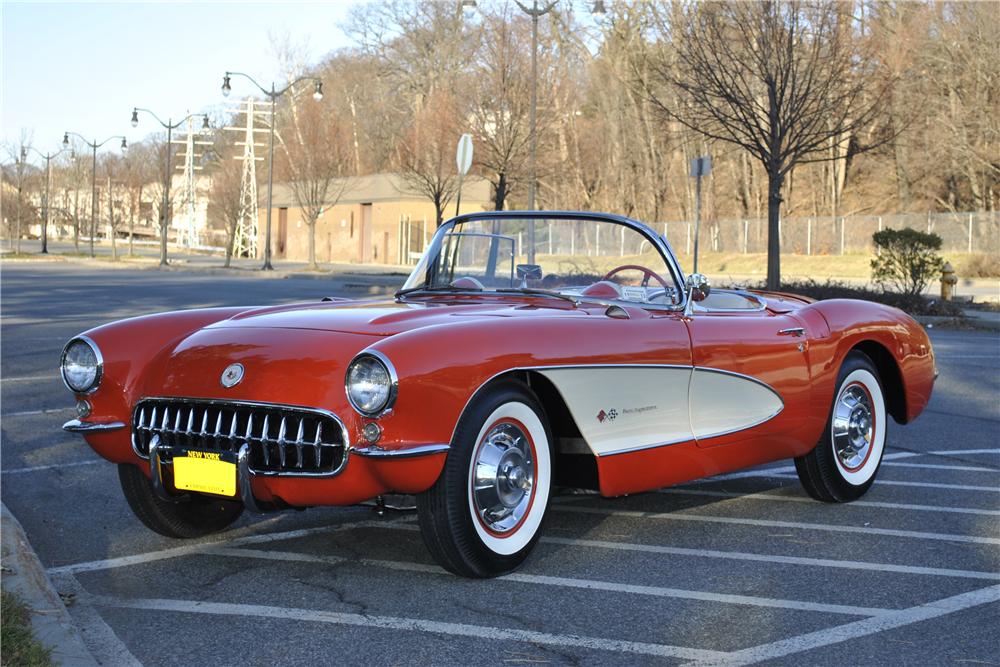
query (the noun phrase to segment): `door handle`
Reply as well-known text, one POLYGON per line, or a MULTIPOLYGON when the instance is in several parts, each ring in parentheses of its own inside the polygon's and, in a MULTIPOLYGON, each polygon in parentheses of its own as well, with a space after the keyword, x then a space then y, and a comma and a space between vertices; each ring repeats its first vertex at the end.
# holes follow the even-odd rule
POLYGON ((790 328, 786 328, 778 331, 778 335, 788 335, 798 337, 804 336, 805 331, 803 327, 792 327, 790 328))

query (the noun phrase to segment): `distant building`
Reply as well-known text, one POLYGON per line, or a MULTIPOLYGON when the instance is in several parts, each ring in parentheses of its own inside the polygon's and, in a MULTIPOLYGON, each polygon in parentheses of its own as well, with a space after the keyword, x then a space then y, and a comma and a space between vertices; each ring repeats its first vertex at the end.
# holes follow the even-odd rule
MULTIPOLYGON (((321 262, 370 263, 399 265, 414 264, 420 256, 436 228, 435 208, 430 200, 414 190, 400 174, 376 174, 349 178, 338 203, 324 209, 316 224, 316 261, 321 262)), ((272 199, 272 258, 308 261, 309 228, 289 184, 275 184, 272 199)), ((492 207, 489 182, 481 178, 470 177, 465 180, 461 203, 461 213, 487 210, 492 207)), ((262 201, 259 216, 258 254, 262 253, 266 231, 266 201, 262 201)), ((455 203, 453 199, 447 208, 445 220, 455 214, 455 203)), ((341 186, 335 185, 330 191, 338 192, 341 186)))

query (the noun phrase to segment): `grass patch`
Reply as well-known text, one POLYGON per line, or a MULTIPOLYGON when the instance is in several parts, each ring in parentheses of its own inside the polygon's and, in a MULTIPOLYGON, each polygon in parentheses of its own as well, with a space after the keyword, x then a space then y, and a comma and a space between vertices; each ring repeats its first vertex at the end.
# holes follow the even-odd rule
MULTIPOLYGON (((963 309, 953 302, 945 302, 935 299, 929 299, 923 296, 914 296, 867 287, 860 287, 835 281, 818 282, 811 279, 803 281, 787 281, 782 283, 781 291, 810 297, 819 300, 844 298, 865 300, 885 304, 899 309, 911 315, 939 316, 960 319, 964 318, 963 309)), ((763 284, 758 287, 763 289, 763 284)))
POLYGON ((49 667, 53 664, 51 658, 51 649, 42 646, 32 635, 29 610, 16 596, 4 590, 2 594, 2 608, 0 608, 0 662, 4 665, 17 665, 23 667, 49 667))

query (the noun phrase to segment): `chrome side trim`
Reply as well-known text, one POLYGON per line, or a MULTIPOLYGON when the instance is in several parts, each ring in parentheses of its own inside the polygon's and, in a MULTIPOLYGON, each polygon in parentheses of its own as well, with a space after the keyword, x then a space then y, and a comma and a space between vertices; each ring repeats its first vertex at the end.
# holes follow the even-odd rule
POLYGON ((121 422, 85 422, 78 419, 73 419, 64 423, 62 427, 64 431, 75 433, 95 433, 108 432, 122 429, 127 426, 121 422))
POLYGON ((411 448, 394 450, 387 450, 375 447, 369 447, 358 449, 353 449, 353 453, 366 458, 387 459, 394 460, 445 453, 450 450, 450 444, 431 444, 411 448))
POLYGON ((394 366, 385 354, 376 349, 366 349, 356 355, 347 366, 344 379, 345 393, 349 403, 354 410, 365 417, 377 419, 391 411, 398 394, 398 375, 394 366), (377 411, 366 412, 356 406, 349 392, 348 379, 351 367, 362 356, 372 356, 379 360, 387 369, 390 379, 389 395, 385 405, 377 411))
POLYGON ((690 438, 686 438, 645 445, 612 452, 607 452, 594 455, 598 458, 605 458, 642 451, 670 446, 680 444, 696 442, 696 440, 690 438))
POLYGON ((103 378, 104 362, 103 356, 97 344, 89 337, 81 334, 73 337, 67 342, 62 351, 60 358, 60 377, 65 387, 71 392, 77 395, 89 395, 94 393, 98 389, 103 378), (95 378, 93 386, 85 392, 79 392, 71 387, 67 382, 63 373, 63 368, 67 352, 71 344, 79 339, 88 344, 94 352, 97 361, 95 378))

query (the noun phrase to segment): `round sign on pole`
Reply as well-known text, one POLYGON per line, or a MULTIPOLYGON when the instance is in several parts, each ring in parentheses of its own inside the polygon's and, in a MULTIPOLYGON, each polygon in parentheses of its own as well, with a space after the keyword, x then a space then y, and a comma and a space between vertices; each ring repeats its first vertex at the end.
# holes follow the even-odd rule
POLYGON ((472 136, 468 133, 461 135, 458 145, 456 157, 458 172, 461 176, 467 174, 471 166, 473 154, 472 136))

